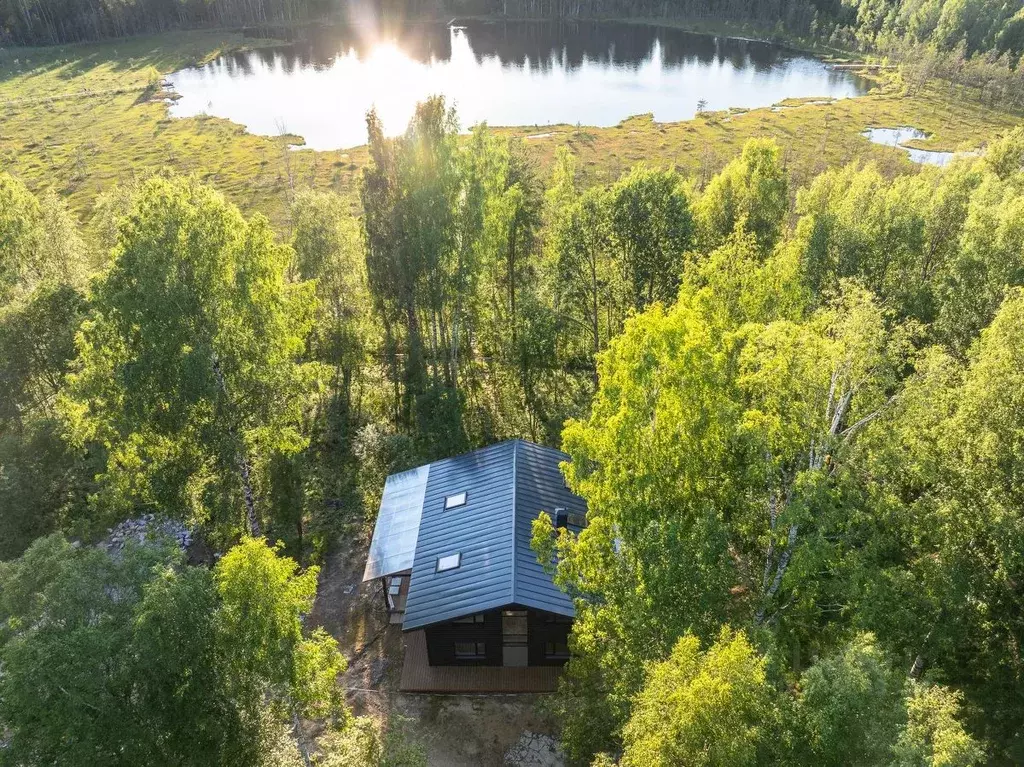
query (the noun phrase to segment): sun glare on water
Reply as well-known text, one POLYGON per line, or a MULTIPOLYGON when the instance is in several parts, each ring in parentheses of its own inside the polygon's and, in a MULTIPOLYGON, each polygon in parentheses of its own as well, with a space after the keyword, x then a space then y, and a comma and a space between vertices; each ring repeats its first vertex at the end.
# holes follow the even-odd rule
POLYGON ((779 67, 752 64, 742 52, 733 57, 679 53, 678 44, 670 61, 660 38, 622 54, 612 41, 595 41, 585 46, 568 38, 539 44, 529 35, 514 39, 489 29, 471 42, 472 28, 457 27, 435 30, 431 38, 421 26, 389 34, 367 25, 358 36, 318 59, 289 50, 252 52, 175 73, 170 77, 181 98, 170 107, 172 116, 187 117, 204 113, 229 118, 254 132, 272 135, 287 132, 303 136, 307 146, 318 150, 351 147, 366 142, 366 112, 375 108, 387 135, 401 134, 414 112, 417 103, 440 94, 456 109, 463 130, 485 120, 492 125, 546 126, 557 123, 609 126, 630 115, 653 111, 658 120, 688 119, 703 98, 709 109, 770 104, 784 97, 856 95, 858 86, 829 71, 818 61, 780 56, 779 67))

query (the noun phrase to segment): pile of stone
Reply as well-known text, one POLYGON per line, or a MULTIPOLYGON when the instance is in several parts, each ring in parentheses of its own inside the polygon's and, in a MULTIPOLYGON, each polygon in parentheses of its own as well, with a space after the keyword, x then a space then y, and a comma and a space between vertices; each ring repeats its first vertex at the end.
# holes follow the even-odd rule
POLYGON ((109 530, 107 536, 101 544, 107 550, 114 553, 120 553, 129 541, 141 544, 147 542, 171 539, 183 552, 191 545, 192 534, 181 522, 152 514, 146 514, 141 516, 125 520, 109 530))
POLYGON ((558 742, 552 736, 525 731, 505 755, 504 760, 505 767, 564 767, 565 761, 558 742))

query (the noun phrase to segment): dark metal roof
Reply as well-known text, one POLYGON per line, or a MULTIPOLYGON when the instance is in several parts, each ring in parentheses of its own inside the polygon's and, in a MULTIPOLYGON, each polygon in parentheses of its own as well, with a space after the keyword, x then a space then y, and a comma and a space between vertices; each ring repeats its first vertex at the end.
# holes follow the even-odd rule
POLYGON ((532 608, 574 617, 574 608, 568 596, 554 585, 551 578, 537 561, 536 553, 531 549, 532 523, 541 511, 547 511, 554 519, 556 508, 581 514, 586 514, 586 502, 566 488, 559 464, 568 460, 568 456, 560 451, 525 441, 517 441, 516 458, 516 562, 514 576, 515 590, 513 602, 532 608))
POLYGON ((571 600, 552 583, 530 547, 531 524, 541 510, 554 515, 556 507, 584 514, 586 503, 566 488, 558 465, 569 458, 563 452, 520 440, 511 440, 430 464, 420 520, 403 628, 409 630, 512 604, 569 616, 575 615, 571 600), (436 573, 437 558, 461 553, 459 568, 436 573), (445 511, 445 497, 467 492, 466 504, 445 511))

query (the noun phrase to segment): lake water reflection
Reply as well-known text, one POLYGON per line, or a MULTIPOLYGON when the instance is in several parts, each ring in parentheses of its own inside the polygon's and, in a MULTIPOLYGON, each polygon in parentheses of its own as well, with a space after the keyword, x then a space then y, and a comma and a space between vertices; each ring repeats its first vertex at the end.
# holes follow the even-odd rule
POLYGON ((456 105, 464 128, 485 120, 492 125, 545 125, 557 123, 610 126, 633 114, 652 112, 658 122, 693 118, 701 101, 707 110, 765 107, 786 98, 855 96, 867 91, 868 83, 852 73, 832 70, 815 58, 767 43, 693 34, 667 28, 613 23, 478 22, 458 25, 415 24, 396 29, 318 29, 307 39, 289 46, 228 55, 203 66, 178 71, 169 77, 180 98, 169 108, 173 116, 213 115, 228 118, 256 133, 274 135, 287 131, 305 137, 307 147, 326 149, 355 146, 366 142, 365 112, 375 106, 388 133, 403 131, 418 100, 441 93, 456 105))
POLYGON ((908 141, 928 139, 928 135, 919 129, 908 126, 903 126, 896 128, 869 128, 861 134, 874 143, 897 148, 907 153, 912 162, 943 167, 950 163, 957 154, 953 152, 919 149, 903 145, 908 141))

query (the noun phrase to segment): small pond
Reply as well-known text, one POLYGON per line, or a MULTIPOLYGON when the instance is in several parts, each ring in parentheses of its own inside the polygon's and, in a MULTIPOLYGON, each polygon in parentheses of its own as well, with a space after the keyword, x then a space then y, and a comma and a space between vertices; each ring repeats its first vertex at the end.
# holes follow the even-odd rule
POLYGON ((469 22, 462 24, 419 24, 384 30, 367 26, 313 30, 308 39, 286 46, 225 55, 204 66, 180 70, 168 78, 179 98, 169 109, 173 116, 213 115, 230 119, 258 134, 275 135, 287 132, 303 136, 308 147, 323 150, 356 146, 366 142, 365 113, 374 106, 390 135, 404 130, 417 102, 440 93, 457 106, 463 128, 485 120, 492 125, 544 126, 559 123, 609 127, 632 115, 651 112, 659 122, 690 119, 700 110, 767 107, 786 98, 847 98, 865 93, 871 84, 852 72, 834 70, 818 59, 769 43, 688 33, 675 29, 621 23, 469 22))
POLYGON ((918 129, 907 126, 893 128, 870 128, 861 134, 874 143, 897 148, 907 153, 911 161, 916 163, 934 165, 942 167, 948 164, 958 153, 944 151, 926 150, 910 147, 904 145, 907 141, 927 139, 929 135, 918 129))

